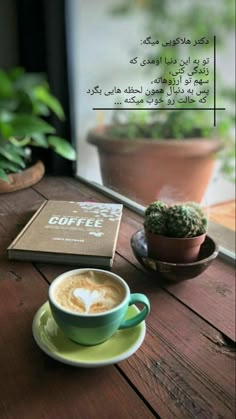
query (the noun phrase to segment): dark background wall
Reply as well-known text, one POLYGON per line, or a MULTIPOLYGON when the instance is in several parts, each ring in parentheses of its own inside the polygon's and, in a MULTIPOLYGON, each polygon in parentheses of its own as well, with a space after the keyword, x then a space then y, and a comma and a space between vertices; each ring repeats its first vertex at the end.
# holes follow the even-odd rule
POLYGON ((18 64, 19 60, 18 30, 16 8, 16 2, 13 0, 0 0, 0 68, 7 68, 18 64))
MULTIPOLYGON (((15 66, 21 66, 30 72, 44 72, 47 76, 53 93, 60 101, 64 109, 66 116, 66 121, 62 122, 53 117, 51 121, 55 126, 57 130, 57 134, 71 141, 70 117, 70 103, 68 91, 67 53, 66 48, 65 2, 65 0, 0 0, 0 68, 7 68, 15 66)), ((72 163, 56 155, 49 150, 44 150, 36 149, 37 157, 43 159, 46 165, 46 171, 61 174, 70 174, 73 172, 72 163)))

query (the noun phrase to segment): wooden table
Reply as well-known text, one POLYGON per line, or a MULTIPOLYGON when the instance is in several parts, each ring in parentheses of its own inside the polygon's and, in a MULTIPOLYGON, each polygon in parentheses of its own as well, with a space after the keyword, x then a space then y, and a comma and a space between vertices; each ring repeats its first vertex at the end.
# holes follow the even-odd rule
POLYGON ((211 220, 222 225, 231 230, 236 231, 235 216, 236 218, 236 201, 234 200, 229 200, 231 201, 222 202, 218 204, 214 205, 209 208, 209 215, 211 220))
POLYGON ((151 301, 151 313, 146 322, 147 330, 144 342, 134 355, 118 364, 95 369, 75 368, 55 361, 42 352, 35 343, 31 331, 34 314, 47 299, 48 285, 60 273, 73 268, 68 266, 7 261, 6 249, 12 240, 42 203, 47 199, 109 202, 110 199, 75 179, 47 177, 32 188, 0 196, 0 375, 0 419, 43 419, 138 418, 235 418, 235 315, 234 268, 219 258, 198 278, 176 284, 166 284, 156 275, 145 272, 133 255, 130 245, 130 236, 142 226, 143 218, 129 210, 124 209, 113 270, 124 278, 129 284, 132 292, 145 292, 151 301))

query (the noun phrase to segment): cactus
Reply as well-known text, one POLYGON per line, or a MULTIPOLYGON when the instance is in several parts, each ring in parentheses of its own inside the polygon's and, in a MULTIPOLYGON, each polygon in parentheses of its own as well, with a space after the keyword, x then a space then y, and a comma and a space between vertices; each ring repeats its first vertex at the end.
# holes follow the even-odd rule
POLYGON ((167 211, 168 207, 167 204, 166 204, 161 201, 154 201, 154 202, 150 204, 147 208, 145 212, 145 217, 152 213, 158 213, 163 214, 167 211))
POLYGON ((145 215, 144 227, 149 231, 155 234, 164 235, 164 236, 181 238, 186 237, 195 237, 207 232, 207 220, 201 208, 197 203, 191 202, 182 205, 178 204, 168 206, 160 201, 156 201, 147 208, 145 215))
POLYGON ((162 235, 166 235, 166 216, 165 214, 155 213, 151 213, 145 217, 144 226, 146 229, 152 233, 162 235))
POLYGON ((198 235, 205 233, 207 229, 207 219, 205 214, 201 207, 198 203, 194 202, 188 202, 184 205, 186 205, 196 210, 201 220, 198 232, 198 235))
POLYGON ((166 234, 166 213, 168 209, 168 206, 164 203, 160 201, 155 201, 148 206, 145 212, 145 218, 144 225, 146 229, 155 234, 164 235, 166 234))
POLYGON ((205 215, 202 209, 198 203, 194 202, 187 202, 183 205, 185 205, 192 208, 196 210, 201 217, 204 218, 205 216, 205 215))
POLYGON ((206 226, 202 216, 199 211, 192 207, 193 206, 176 204, 169 207, 168 211, 167 226, 167 235, 170 237, 194 237, 203 234, 206 226))

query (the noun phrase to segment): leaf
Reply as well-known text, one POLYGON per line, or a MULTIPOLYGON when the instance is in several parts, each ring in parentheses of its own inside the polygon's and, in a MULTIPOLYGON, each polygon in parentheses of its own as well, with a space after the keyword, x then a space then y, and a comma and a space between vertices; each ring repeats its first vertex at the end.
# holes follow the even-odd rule
POLYGON ((7 124, 7 123, 4 124, 6 130, 6 125, 8 125, 9 129, 8 136, 20 136, 18 137, 25 136, 30 136, 34 134, 41 133, 54 133, 56 129, 49 124, 36 116, 23 114, 19 114, 13 116, 11 121, 7 124))
POLYGON ((33 100, 32 102, 33 112, 35 115, 39 115, 44 116, 46 117, 50 115, 50 109, 44 104, 36 100, 33 100))
POLYGON ((47 106, 57 115, 59 119, 64 119, 65 116, 64 113, 63 109, 60 103, 57 98, 54 97, 46 88, 42 86, 39 86, 34 89, 34 93, 35 97, 47 106))
POLYGON ((6 159, 19 165, 20 167, 25 168, 25 163, 23 159, 17 152, 17 148, 13 146, 11 147, 10 148, 11 144, 6 144, 6 146, 1 146, 0 144, 0 155, 1 155, 6 158, 6 159))
POLYGON ((19 142, 16 139, 12 138, 11 139, 11 141, 6 141, 8 142, 4 141, 6 140, 0 141, 0 145, 2 145, 4 149, 11 153, 14 153, 20 156, 25 157, 25 147, 21 147, 19 142), (17 145, 14 143, 15 140, 17 144, 17 145), (13 143, 11 142, 12 141, 13 141, 13 143))
POLYGON ((31 136, 32 140, 33 140, 32 145, 40 147, 47 148, 49 147, 47 138, 44 134, 38 133, 36 133, 31 136))
POLYGON ((14 67, 10 69, 9 69, 8 73, 12 81, 19 79, 24 73, 25 75, 25 71, 24 68, 20 67, 14 67))
POLYGON ((65 139, 55 136, 49 136, 48 139, 49 144, 54 150, 56 152, 63 157, 68 159, 71 160, 76 160, 76 152, 70 144, 65 139))
POLYGON ((7 112, 4 108, 4 110, 1 110, 0 113, 0 122, 10 122, 12 119, 14 115, 14 114, 8 111, 7 112))
POLYGON ((45 75, 41 73, 30 73, 26 72, 16 79, 15 83, 15 87, 19 90, 21 90, 30 95, 32 92, 32 90, 34 87, 39 85, 45 83, 46 79, 45 75))
POLYGON ((11 127, 9 123, 7 122, 1 121, 1 118, 0 121, 0 133, 1 133, 3 138, 7 139, 11 134, 11 127))
POLYGON ((119 16, 122 16, 133 10, 133 7, 131 3, 129 2, 124 2, 123 4, 119 4, 119 5, 113 7, 110 12, 111 12, 111 14, 119 16))
POLYGON ((18 105, 18 101, 15 97, 9 98, 1 98, 1 94, 0 96, 0 112, 1 110, 6 111, 14 111, 16 110, 18 105))
POLYGON ((5 171, 5 170, 0 168, 0 179, 1 179, 6 182, 9 183, 9 180, 7 175, 5 171))
POLYGON ((13 92, 13 86, 11 81, 7 73, 2 70, 0 70, 0 98, 9 98, 12 96, 13 92))
POLYGON ((30 137, 24 137, 24 138, 20 140, 15 138, 16 137, 9 137, 8 140, 10 143, 18 148, 18 154, 25 156, 24 147, 29 144, 31 140, 30 137))
POLYGON ((3 169, 4 169, 10 172, 15 172, 13 173, 21 171, 21 167, 7 160, 5 160, 1 159, 0 162, 0 170, 3 169))
POLYGON ((15 153, 24 158, 25 156, 25 152, 26 148, 25 146, 21 147, 20 144, 20 142, 17 146, 14 144, 8 143, 6 146, 8 150, 9 150, 13 153, 15 153))

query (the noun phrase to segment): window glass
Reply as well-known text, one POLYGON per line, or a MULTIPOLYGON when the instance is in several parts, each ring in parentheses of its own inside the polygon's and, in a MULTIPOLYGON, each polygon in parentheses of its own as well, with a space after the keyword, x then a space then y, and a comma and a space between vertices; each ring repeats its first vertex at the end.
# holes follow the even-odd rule
POLYGON ((71 97, 73 108, 73 127, 78 149, 77 175, 115 191, 144 206, 157 199, 162 199, 168 203, 179 201, 197 201, 208 207, 209 218, 235 231, 235 185, 232 179, 234 175, 234 125, 232 117, 235 111, 234 93, 235 89, 235 51, 234 1, 217 0, 206 1, 142 0, 135 1, 115 0, 86 1, 71 0, 67 4, 67 24, 70 70, 71 97), (108 126, 115 128, 109 134, 108 126), (175 108, 192 108, 184 111, 175 108), (150 123, 153 129, 147 133, 150 123), (120 126, 117 121, 128 124, 120 126), (205 107, 209 110, 198 110, 205 107))

